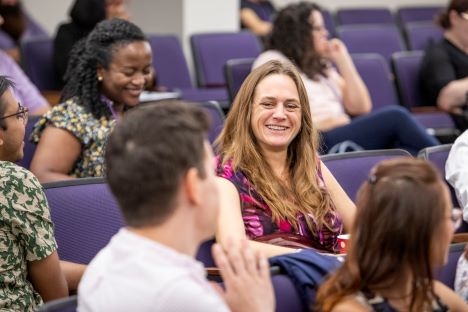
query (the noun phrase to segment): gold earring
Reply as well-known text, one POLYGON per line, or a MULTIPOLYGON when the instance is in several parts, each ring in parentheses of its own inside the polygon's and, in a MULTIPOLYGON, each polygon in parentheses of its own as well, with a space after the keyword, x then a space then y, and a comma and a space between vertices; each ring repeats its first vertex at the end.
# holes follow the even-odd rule
POLYGON ((97 77, 98 81, 102 81, 103 79, 103 77, 101 76, 99 76, 97 77))

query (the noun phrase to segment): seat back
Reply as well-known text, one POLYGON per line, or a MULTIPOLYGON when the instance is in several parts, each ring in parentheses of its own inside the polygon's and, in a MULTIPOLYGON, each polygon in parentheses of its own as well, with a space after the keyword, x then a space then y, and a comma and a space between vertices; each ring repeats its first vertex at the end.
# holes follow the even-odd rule
POLYGON ((348 25, 344 26, 341 26, 337 28, 338 37, 340 37, 348 49, 350 53, 377 53, 381 55, 390 62, 392 53, 399 51, 405 50, 405 48, 398 29, 392 25, 348 25))
POLYGON ((368 53, 364 54, 352 54, 352 58, 355 65, 369 92, 373 105, 372 109, 375 110, 390 105, 394 105, 398 104, 398 100, 393 77, 387 60, 381 55, 374 53, 368 53))
POLYGON ((396 14, 400 24, 404 25, 410 22, 418 22, 423 21, 428 22, 432 22, 439 12, 445 8, 441 6, 426 6, 424 7, 404 7, 398 8, 396 14))
POLYGON ((223 112, 220 107, 219 103, 215 101, 209 101, 205 102, 194 103, 200 105, 209 115, 211 120, 211 124, 208 135, 209 142, 212 144, 219 135, 223 128, 224 124, 225 117, 223 112))
POLYGON ((19 162, 18 160, 17 164, 29 170, 31 161, 35 152, 36 146, 36 144, 30 141, 30 137, 33 130, 33 128, 36 123, 41 117, 42 116, 33 115, 28 116, 28 121, 25 128, 24 144, 23 153, 23 157, 19 162))
POLYGON ((338 9, 336 14, 337 16, 337 20, 339 25, 364 24, 394 24, 394 19, 391 12, 389 8, 344 8, 342 9, 338 9))
POLYGON ((225 77, 228 89, 229 97, 231 102, 233 101, 244 80, 248 76, 251 71, 252 65, 254 61, 254 58, 246 58, 244 59, 232 59, 227 61, 225 65, 225 77))
POLYGON ((195 34, 191 36, 190 41, 199 86, 208 88, 213 87, 226 87, 226 82, 224 76, 224 67, 227 61, 231 59, 246 58, 255 58, 261 53, 262 49, 259 39, 252 33, 248 31, 240 32, 212 33, 195 34))
POLYGON ((404 31, 407 41, 409 50, 422 50, 424 51, 430 42, 435 42, 439 40, 443 37, 443 31, 437 26, 430 22, 412 22, 404 25, 404 31))
POLYGON ((456 271, 458 260, 463 253, 465 247, 465 243, 458 243, 454 244, 450 244, 449 251, 447 262, 445 265, 440 268, 437 268, 434 273, 434 277, 448 287, 454 290, 454 286, 456 271))
POLYGON ((399 157, 412 157, 407 151, 399 149, 388 149, 386 150, 372 150, 353 152, 338 154, 333 154, 321 156, 322 161, 331 172, 349 197, 354 201, 358 190, 363 182, 367 180, 371 169, 378 163, 384 160, 399 157))
POLYGON ((85 178, 44 184, 44 189, 50 208, 52 220, 55 225, 55 234, 58 246, 58 251, 60 259, 84 264, 88 264, 91 260, 102 248, 106 246, 112 236, 117 233, 120 228, 124 226, 124 222, 118 205, 103 178, 85 178))
POLYGON ((60 85, 59 80, 53 66, 53 39, 48 37, 38 37, 27 39, 21 42, 20 47, 22 66, 24 71, 33 83, 40 91, 49 90, 60 90, 60 85))
POLYGON ((148 39, 152 49, 153 61, 153 66, 156 72, 157 80, 159 86, 169 87, 169 89, 180 88, 192 88, 193 86, 191 80, 188 66, 179 39, 173 35, 149 35, 148 39))
POLYGON ((73 295, 73 296, 68 297, 51 301, 46 303, 40 307, 37 311, 38 312, 73 312, 77 311, 77 295, 73 295))
POLYGON ((421 63, 424 55, 424 51, 405 51, 401 52, 398 52, 392 55, 392 63, 400 96, 400 102, 409 109, 416 106, 421 106, 422 102, 419 86, 419 72, 421 63))
POLYGON ((301 311, 305 311, 300 297, 296 288, 295 284, 291 278, 287 275, 283 274, 272 275, 272 282, 275 296, 276 304, 276 311, 278 312, 301 311))

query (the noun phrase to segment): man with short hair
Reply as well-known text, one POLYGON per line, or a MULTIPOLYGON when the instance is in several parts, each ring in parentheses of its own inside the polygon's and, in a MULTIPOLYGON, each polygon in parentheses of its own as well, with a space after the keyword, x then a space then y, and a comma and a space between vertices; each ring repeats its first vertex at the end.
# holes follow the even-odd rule
POLYGON ((274 299, 267 260, 264 256, 251 250, 246 243, 241 246, 231 246, 226 252, 217 245, 213 248, 215 260, 224 278, 225 290, 217 287, 218 292, 206 281, 204 267, 193 259, 201 242, 213 236, 217 222, 219 199, 211 148, 206 138, 209 125, 206 115, 199 107, 179 102, 162 102, 135 108, 120 121, 108 139, 106 153, 107 181, 120 206, 128 226, 120 230, 90 264, 80 284, 78 302, 80 311, 228 311, 273 311, 274 299))

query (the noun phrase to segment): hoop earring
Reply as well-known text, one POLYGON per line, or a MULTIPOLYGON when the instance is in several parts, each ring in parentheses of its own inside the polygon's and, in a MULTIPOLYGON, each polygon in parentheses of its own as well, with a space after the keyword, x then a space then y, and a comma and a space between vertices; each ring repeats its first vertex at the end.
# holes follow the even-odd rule
POLYGON ((102 76, 98 76, 97 79, 99 82, 102 82, 103 78, 102 76))

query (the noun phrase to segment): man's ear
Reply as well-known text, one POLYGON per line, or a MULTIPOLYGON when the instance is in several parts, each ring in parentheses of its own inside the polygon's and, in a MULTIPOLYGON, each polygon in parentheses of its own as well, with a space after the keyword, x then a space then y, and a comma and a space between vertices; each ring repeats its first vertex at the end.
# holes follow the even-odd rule
POLYGON ((200 179, 198 171, 196 168, 190 168, 184 177, 183 186, 185 193, 185 195, 189 203, 193 205, 199 205, 201 204, 201 200, 199 191, 200 183, 200 179))

